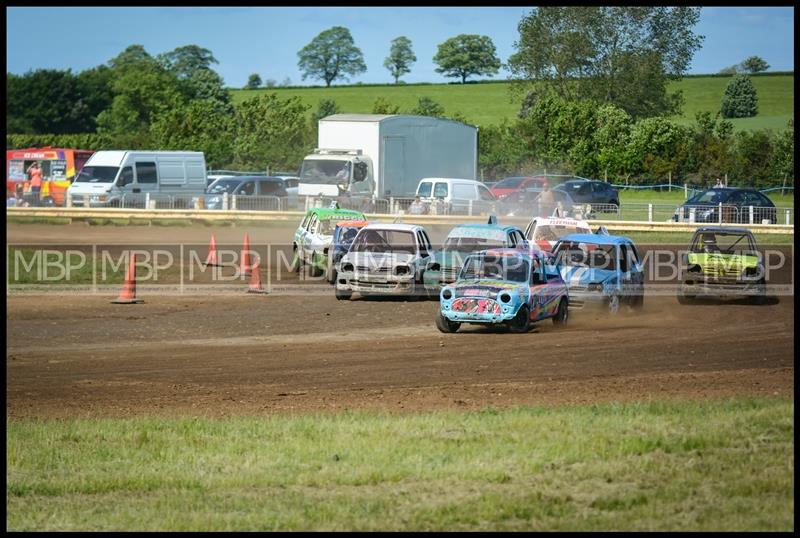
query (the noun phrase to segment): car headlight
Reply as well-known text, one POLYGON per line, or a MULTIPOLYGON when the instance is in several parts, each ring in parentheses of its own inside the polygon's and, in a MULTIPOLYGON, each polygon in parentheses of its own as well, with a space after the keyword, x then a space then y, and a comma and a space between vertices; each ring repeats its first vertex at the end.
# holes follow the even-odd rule
POLYGON ((410 266, 400 265, 394 268, 394 274, 399 276, 404 275, 406 275, 410 273, 410 266))
POLYGON ((435 271, 440 271, 441 269, 440 264, 436 263, 434 263, 428 267, 428 270, 435 271))
POLYGON ((499 301, 503 303, 509 303, 511 300, 511 295, 507 292, 503 292, 499 294, 499 301))
POLYGON ((442 299, 447 300, 451 299, 453 297, 453 293, 452 289, 446 287, 442 290, 441 295, 442 299))
POLYGON ((344 272, 352 272, 354 269, 354 267, 352 263, 345 263, 344 265, 343 263, 342 270, 344 272))

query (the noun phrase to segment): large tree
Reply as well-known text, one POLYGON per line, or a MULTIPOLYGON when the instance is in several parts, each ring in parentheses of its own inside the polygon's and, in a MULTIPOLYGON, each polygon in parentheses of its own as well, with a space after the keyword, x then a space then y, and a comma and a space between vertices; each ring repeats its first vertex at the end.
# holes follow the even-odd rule
POLYGON ((651 6, 583 6, 553 7, 547 6, 533 9, 519 24, 520 39, 515 44, 517 52, 510 57, 508 64, 513 75, 520 80, 534 83, 534 91, 538 94, 551 91, 566 99, 590 99, 619 106, 635 118, 679 112, 682 100, 679 93, 668 95, 667 82, 680 79, 687 70, 694 54, 701 46, 703 36, 694 34, 692 30, 699 20, 700 8, 651 6))
POLYGON ((751 56, 743 61, 741 64, 742 69, 750 73, 756 73, 766 71, 770 68, 769 64, 762 58, 758 56, 751 56))
POLYGON ((448 77, 456 77, 461 78, 462 83, 466 83, 466 78, 473 75, 495 75, 501 67, 501 62, 497 56, 495 47, 491 39, 487 36, 471 34, 461 34, 438 45, 438 51, 432 60, 440 66, 434 70, 448 77))
POLYGON ((189 78, 199 71, 211 69, 211 64, 218 64, 218 62, 210 50, 194 45, 186 45, 175 49, 172 51, 158 55, 158 59, 166 69, 170 70, 180 78, 189 78))
POLYGON ((410 67, 417 59, 411 47, 411 40, 404 36, 400 36, 392 40, 389 55, 384 62, 384 67, 386 67, 394 78, 397 85, 399 79, 402 75, 410 72, 410 67))
POLYGON ((245 84, 245 89, 258 89, 262 84, 262 78, 256 73, 254 73, 249 76, 246 86, 245 84))
POLYGON ((345 80, 349 77, 365 72, 366 68, 361 50, 355 46, 349 30, 344 27, 336 26, 320 33, 311 42, 298 52, 299 59, 298 66, 303 73, 302 77, 304 80, 309 77, 323 79, 327 87, 335 80, 340 78, 345 80))
POLYGON ((749 76, 742 74, 734 76, 727 85, 722 101, 721 108, 722 115, 726 118, 734 118, 751 117, 757 115, 758 109, 757 104, 758 100, 756 91, 749 76))

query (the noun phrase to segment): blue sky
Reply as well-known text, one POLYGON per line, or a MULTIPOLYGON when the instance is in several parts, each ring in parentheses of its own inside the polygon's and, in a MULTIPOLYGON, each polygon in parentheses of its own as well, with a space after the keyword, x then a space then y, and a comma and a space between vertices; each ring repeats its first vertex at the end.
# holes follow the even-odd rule
MULTIPOLYGON (((347 27, 364 56, 368 71, 348 82, 385 83, 394 81, 383 64, 393 38, 403 35, 410 39, 417 58, 411 72, 402 78, 406 83, 453 81, 437 73, 432 59, 440 42, 462 33, 488 35, 496 46, 498 55, 504 63, 514 51, 518 22, 531 10, 526 7, 304 7, 295 8, 277 7, 124 7, 7 7, 7 71, 16 74, 39 68, 83 70, 105 63, 131 44, 141 44, 152 56, 188 44, 196 44, 210 50, 219 62, 214 68, 230 87, 242 87, 251 73, 258 73, 264 81, 271 78, 280 84, 289 78, 292 84, 323 84, 320 80, 302 79, 297 66, 297 52, 323 30, 336 26, 347 27)), ((696 53, 689 72, 693 74, 713 73, 753 55, 763 57, 774 71, 794 70, 794 7, 709 7, 703 9, 695 32, 706 36, 701 50, 696 53)), ((502 70, 495 78, 504 78, 509 74, 502 70)))

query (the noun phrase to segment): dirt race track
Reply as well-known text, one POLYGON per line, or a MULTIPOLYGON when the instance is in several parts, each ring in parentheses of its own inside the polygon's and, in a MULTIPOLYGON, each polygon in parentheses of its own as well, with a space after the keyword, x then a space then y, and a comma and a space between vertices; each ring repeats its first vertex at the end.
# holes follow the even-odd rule
MULTIPOLYGON (((337 301, 330 292, 287 295, 142 295, 144 305, 110 305, 116 294, 58 296, 13 294, 7 295, 7 418, 128 416, 142 414, 227 416, 239 414, 305 413, 362 408, 408 411, 435 409, 465 409, 563 403, 585 403, 676 398, 702 399, 735 396, 772 397, 794 394, 794 296, 779 296, 762 307, 741 301, 708 301, 682 306, 671 296, 647 296, 642 314, 623 313, 615 318, 587 311, 573 311, 568 327, 558 330, 548 319, 528 334, 508 334, 470 326, 453 335, 440 333, 432 323, 439 304, 433 301, 363 300, 337 301)), ((29 240, 39 226, 21 225, 7 227, 9 243, 29 240)), ((209 229, 177 229, 178 241, 208 242, 209 229)), ((116 228, 80 228, 80 242, 103 240, 116 228)), ((164 230, 124 228, 134 242, 154 241, 164 230)), ((271 235, 283 242, 294 226, 251 230, 251 237, 271 235)), ((65 242, 76 243, 74 226, 46 226, 52 236, 63 233, 65 242)), ((241 228, 224 233, 241 236, 241 228)))

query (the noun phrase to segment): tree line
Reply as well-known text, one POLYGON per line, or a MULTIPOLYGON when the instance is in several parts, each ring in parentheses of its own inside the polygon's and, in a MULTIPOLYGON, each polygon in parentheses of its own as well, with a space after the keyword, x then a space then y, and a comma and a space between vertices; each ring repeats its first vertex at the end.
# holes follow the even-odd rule
MULTIPOLYGON (((740 74, 718 113, 701 113, 692 128, 665 119, 680 112, 683 98, 680 92, 668 93, 667 82, 681 79, 704 38, 691 31, 699 17, 699 7, 576 7, 536 7, 519 22, 519 39, 506 65, 513 75, 512 91, 523 98, 518 117, 497 126, 480 126, 479 159, 485 177, 496 178, 546 169, 631 183, 663 179, 669 173, 674 181, 702 182, 725 173, 759 186, 793 176, 793 122, 785 132, 751 131, 735 133, 725 117, 744 117, 758 110, 752 85, 740 74)), ((282 100, 274 93, 266 93, 235 105, 213 66, 219 63, 209 50, 191 44, 153 57, 140 45, 132 45, 106 64, 74 74, 70 71, 38 70, 20 76, 7 74, 7 133, 7 147, 56 146, 90 149, 188 149, 204 151, 210 168, 294 169, 317 142, 317 119, 341 111, 335 101, 323 99, 314 113, 296 97, 282 100)), ((365 70, 363 58, 345 27, 334 27, 319 34, 297 54, 304 76, 322 79, 327 84, 365 70)), ((437 71, 465 82, 470 75, 496 73, 501 65, 487 36, 460 35, 441 43, 436 57, 437 71)), ((373 103, 373 114, 407 113, 443 117, 470 123, 468 119, 423 96, 414 108, 406 111, 382 98, 373 103)), ((416 60, 409 40, 403 36, 394 39, 384 64, 397 83, 416 60)))

